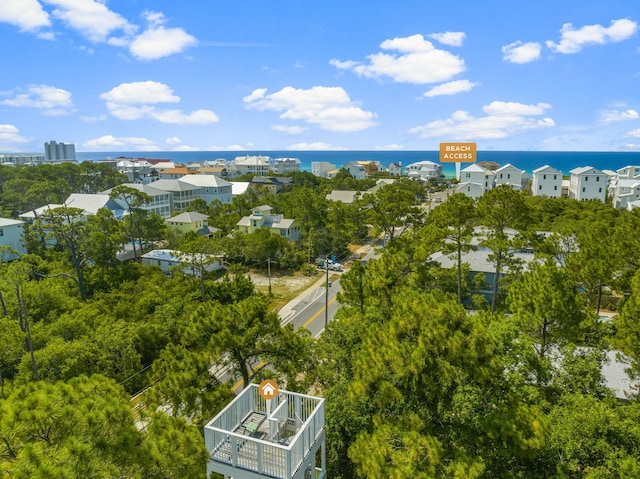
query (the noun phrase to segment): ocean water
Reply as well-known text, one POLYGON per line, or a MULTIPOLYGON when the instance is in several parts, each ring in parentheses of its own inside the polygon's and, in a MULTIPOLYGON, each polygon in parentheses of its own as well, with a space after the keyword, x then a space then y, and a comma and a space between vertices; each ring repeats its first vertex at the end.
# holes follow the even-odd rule
MULTIPOLYGON (((403 168, 412 163, 426 160, 439 162, 439 151, 295 151, 287 150, 285 151, 198 151, 178 152, 174 151, 126 152, 76 152, 77 161, 95 161, 120 157, 156 159, 169 159, 179 164, 219 159, 233 160, 236 156, 255 155, 265 155, 274 158, 288 157, 298 158, 301 162, 301 170, 310 171, 312 162, 323 161, 335 164, 338 169, 347 162, 357 160, 368 160, 379 161, 384 167, 390 163, 401 163, 403 168)), ((614 171, 628 165, 640 165, 640 152, 571 152, 525 151, 477 151, 477 161, 492 161, 502 166, 509 163, 530 173, 536 168, 547 165, 557 168, 566 175, 574 168, 587 166, 614 171)), ((443 163, 443 172, 448 176, 455 176, 455 163, 443 163)), ((470 164, 462 163, 462 169, 470 164)))

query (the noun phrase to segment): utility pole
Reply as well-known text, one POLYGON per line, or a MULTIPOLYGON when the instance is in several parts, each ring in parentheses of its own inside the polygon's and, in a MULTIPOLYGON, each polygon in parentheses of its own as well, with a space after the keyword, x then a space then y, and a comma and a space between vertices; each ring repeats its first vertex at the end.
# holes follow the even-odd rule
POLYGON ((269 254, 268 261, 268 278, 269 284, 268 291, 270 297, 272 295, 271 276, 270 256, 269 254))
POLYGON ((326 273, 325 304, 325 329, 328 323, 328 312, 329 290, 329 275, 328 262, 329 256, 325 254, 325 269, 326 273))

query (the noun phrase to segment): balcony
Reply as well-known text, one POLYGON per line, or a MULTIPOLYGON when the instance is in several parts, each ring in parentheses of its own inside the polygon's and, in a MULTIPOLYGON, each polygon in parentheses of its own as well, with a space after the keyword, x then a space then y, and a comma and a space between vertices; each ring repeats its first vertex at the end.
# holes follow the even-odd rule
POLYGON ((204 428, 205 441, 209 454, 207 473, 215 472, 237 479, 254 479, 268 477, 280 479, 326 478, 324 399, 281 390, 274 399, 267 401, 260 396, 257 385, 251 384, 204 428), (320 451, 320 468, 316 465, 318 452, 320 451))

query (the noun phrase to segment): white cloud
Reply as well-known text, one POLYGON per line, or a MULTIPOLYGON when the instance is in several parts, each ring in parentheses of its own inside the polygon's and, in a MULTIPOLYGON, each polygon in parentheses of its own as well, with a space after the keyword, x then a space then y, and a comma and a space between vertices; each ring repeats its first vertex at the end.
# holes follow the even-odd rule
POLYGON ((603 112, 601 116, 601 121, 604 123, 610 123, 623 121, 634 120, 640 118, 638 112, 632 109, 624 111, 619 111, 615 110, 603 112))
POLYGON ((101 94, 100 98, 105 100, 107 108, 113 116, 122 120, 136 120, 146 118, 152 119, 162 123, 177 124, 195 124, 202 125, 214 123, 220 120, 212 110, 199 109, 187 114, 178 109, 160 109, 153 105, 160 103, 176 103, 180 102, 180 97, 173 94, 173 90, 167 85, 159 82, 151 81, 143 81, 120 84, 109 91, 101 94))
POLYGON ((131 34, 135 31, 136 27, 132 25, 123 17, 117 13, 110 10, 103 1, 85 0, 43 0, 49 4, 54 5, 55 8, 52 13, 54 17, 60 19, 93 43, 104 42, 112 32, 120 30, 127 34, 131 34))
POLYGON ((303 143, 298 143, 290 145, 284 149, 289 150, 297 150, 301 151, 308 150, 324 151, 329 150, 341 150, 344 148, 335 147, 328 143, 323 142, 319 142, 309 143, 301 142, 303 143))
POLYGON ((90 151, 108 151, 121 150, 144 151, 158 151, 160 150, 154 142, 146 138, 138 137, 115 137, 112 135, 104 135, 104 136, 84 142, 83 147, 90 151))
POLYGON ((467 35, 463 32, 448 32, 430 34, 428 37, 432 38, 443 44, 451 46, 462 46, 463 42, 467 35))
POLYGON ((640 138, 640 129, 635 129, 637 130, 633 130, 627 133, 626 136, 634 137, 639 138, 640 138))
POLYGON ((19 129, 13 125, 9 124, 0 124, 0 150, 11 150, 17 145, 30 141, 31 139, 23 136, 19 134, 19 129))
POLYGON ((300 126, 277 125, 273 125, 271 128, 275 131, 277 131, 285 133, 291 135, 296 135, 301 133, 307 130, 308 129, 300 126))
POLYGON ((351 70, 361 76, 376 78, 388 77, 397 82, 423 84, 447 81, 456 75, 465 71, 464 60, 448 51, 437 49, 421 35, 417 34, 412 36, 392 39, 383 41, 379 46, 384 50, 390 50, 400 52, 391 54, 382 52, 368 55, 369 64, 349 60, 345 62, 334 59, 329 62, 338 69, 351 70))
POLYGON ((453 95, 458 93, 467 92, 479 84, 468 80, 456 80, 449 82, 445 83, 432 88, 423 94, 423 96, 428 97, 434 97, 444 95, 453 95))
POLYGON ((531 62, 539 59, 541 54, 541 44, 534 42, 530 42, 524 43, 520 41, 515 42, 502 47, 503 56, 503 60, 513 63, 523 64, 531 62))
POLYGON ((170 151, 197 151, 201 150, 199 148, 187 145, 180 145, 175 147, 170 151))
POLYGON ((6 100, 0 101, 0 104, 16 107, 24 107, 37 108, 43 110, 44 114, 51 116, 62 115, 69 113, 73 106, 70 92, 62 89, 47 85, 29 85, 26 89, 26 93, 18 93, 12 98, 6 100))
POLYGON ((544 114, 546 110, 551 108, 551 105, 544 103, 539 103, 534 105, 530 105, 513 102, 494 101, 487 105, 483 106, 483 111, 491 115, 500 116, 513 116, 536 115, 540 115, 544 114))
POLYGON ((640 144, 626 144, 625 147, 625 149, 633 151, 640 151, 640 144))
POLYGON ((344 132, 353 132, 362 130, 376 125, 374 113, 362 109, 355 104, 343 88, 339 87, 330 87, 316 86, 309 89, 296 89, 292 87, 286 87, 275 93, 266 96, 266 90, 262 89, 257 90, 243 99, 247 107, 259 110, 267 110, 283 112, 279 118, 289 120, 299 120, 316 125, 320 128, 331 131, 344 132))
POLYGON ((163 14, 158 12, 145 11, 143 15, 149 24, 148 29, 138 36, 134 38, 129 47, 131 54, 135 57, 142 60, 153 60, 179 53, 183 51, 187 48, 197 44, 196 38, 189 34, 181 28, 166 28, 163 26, 166 20, 163 14))
POLYGON ((539 119, 531 117, 543 115, 550 105, 541 102, 536 105, 529 105, 511 102, 494 101, 490 104, 484 106, 483 111, 488 115, 480 118, 473 117, 466 111, 456 111, 448 119, 436 121, 410 129, 410 133, 419 135, 423 138, 439 137, 454 140, 461 140, 496 139, 508 137, 528 130, 555 127, 554 121, 548 117, 539 119))
POLYGON ((166 139, 165 142, 166 143, 170 145, 178 145, 183 143, 183 141, 178 137, 174 136, 166 139))
POLYGON ((137 82, 123 83, 113 88, 108 92, 100 94, 100 98, 106 101, 122 104, 138 104, 161 103, 178 103, 181 98, 173 94, 173 90, 167 85, 159 82, 151 81, 141 81, 137 82))
POLYGON ((50 26, 51 24, 48 14, 42 8, 41 4, 36 0, 22 0, 20 1, 5 1, 0 9, 0 22, 12 24, 19 27, 21 31, 36 31, 41 28, 50 26))
POLYGON ((546 46, 555 52, 568 54, 579 52, 583 46, 592 44, 603 44, 622 41, 627 39, 636 33, 638 27, 637 23, 628 19, 619 19, 611 22, 609 28, 598 24, 592 25, 588 25, 576 30, 571 23, 567 23, 562 26, 561 33, 561 38, 558 44, 552 41, 546 41, 546 46))

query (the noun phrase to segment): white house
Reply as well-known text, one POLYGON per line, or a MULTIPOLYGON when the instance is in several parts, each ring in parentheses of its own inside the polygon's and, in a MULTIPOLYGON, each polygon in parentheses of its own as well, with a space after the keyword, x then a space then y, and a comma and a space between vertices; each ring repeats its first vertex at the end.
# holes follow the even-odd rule
POLYGON ((277 174, 281 174, 300 171, 301 167, 301 161, 297 158, 276 158, 273 162, 273 171, 277 174))
POLYGON ((456 193, 462 193, 469 197, 473 199, 477 199, 483 195, 485 191, 482 184, 477 183, 468 181, 468 182, 459 183, 456 187, 456 193))
MULTIPOLYGON (((27 253, 26 249, 23 244, 22 240, 23 232, 23 222, 19 220, 3 218, 0 218, 0 246, 5 246, 10 248, 16 252, 18 256, 27 253)), ((4 261, 16 259, 16 255, 9 253, 1 252, 0 257, 4 261)))
POLYGON ((423 161, 419 161, 406 166, 405 173, 411 178, 418 179, 424 182, 428 182, 432 177, 439 181, 443 179, 444 177, 441 164, 426 160, 423 161))
POLYGON ((554 198, 558 198, 562 196, 562 183, 563 177, 561 171, 548 165, 546 165, 533 170, 532 191, 532 196, 544 196, 554 198))
POLYGON ((613 204, 614 208, 628 208, 629 203, 640 200, 640 178, 634 179, 618 178, 611 181, 612 188, 609 190, 612 192, 613 204))
MULTIPOLYGON (((181 260, 181 253, 177 251, 168 249, 157 249, 141 255, 141 263, 160 267, 162 271, 167 272, 172 268, 180 266, 183 273, 188 274, 198 274, 200 271, 194 271, 194 267, 184 265, 189 262, 187 258, 185 261, 181 260)), ((210 272, 218 270, 223 267, 222 258, 216 255, 204 254, 201 255, 207 257, 205 271, 210 272)))
POLYGON ((575 168, 570 171, 569 198, 580 200, 585 200, 596 199, 604 202, 606 198, 606 194, 608 178, 601 170, 589 166, 575 168))
POLYGON ((336 170, 336 165, 331 163, 325 162, 312 162, 311 167, 311 171, 313 175, 321 177, 329 177, 329 173, 336 170))
MULTIPOLYGON (((139 207, 140 209, 156 213, 162 217, 167 218, 171 216, 173 209, 173 198, 170 192, 161 190, 150 185, 130 183, 121 185, 132 188, 147 194, 151 197, 149 201, 139 207)), ((125 200, 121 198, 115 198, 115 200, 120 206, 126 210, 129 210, 125 200)), ((101 192, 103 194, 109 195, 112 189, 101 192)))
POLYGON ((507 185, 518 191, 522 190, 523 171, 516 167, 510 164, 506 164, 495 171, 495 186, 503 185, 507 185))
POLYGON ((632 179, 640 177, 640 166, 627 166, 617 170, 617 177, 619 178, 632 179))
POLYGON ((153 183, 153 187, 166 192, 172 195, 172 212, 183 211, 196 199, 200 198, 201 187, 176 179, 162 179, 153 183))
POLYGON ((240 175, 251 174, 257 176, 268 176, 272 168, 272 162, 271 157, 259 155, 255 156, 238 156, 233 160, 233 164, 240 175))
POLYGON ((386 168, 386 170, 390 175, 394 176, 398 176, 402 175, 402 166, 401 161, 397 163, 393 162, 389 164, 388 164, 386 168))
POLYGON ((232 200, 232 186, 230 182, 214 175, 186 175, 181 178, 178 181, 200 188, 199 197, 204 200, 207 204, 210 204, 214 201, 218 201, 223 204, 229 204, 232 200))

